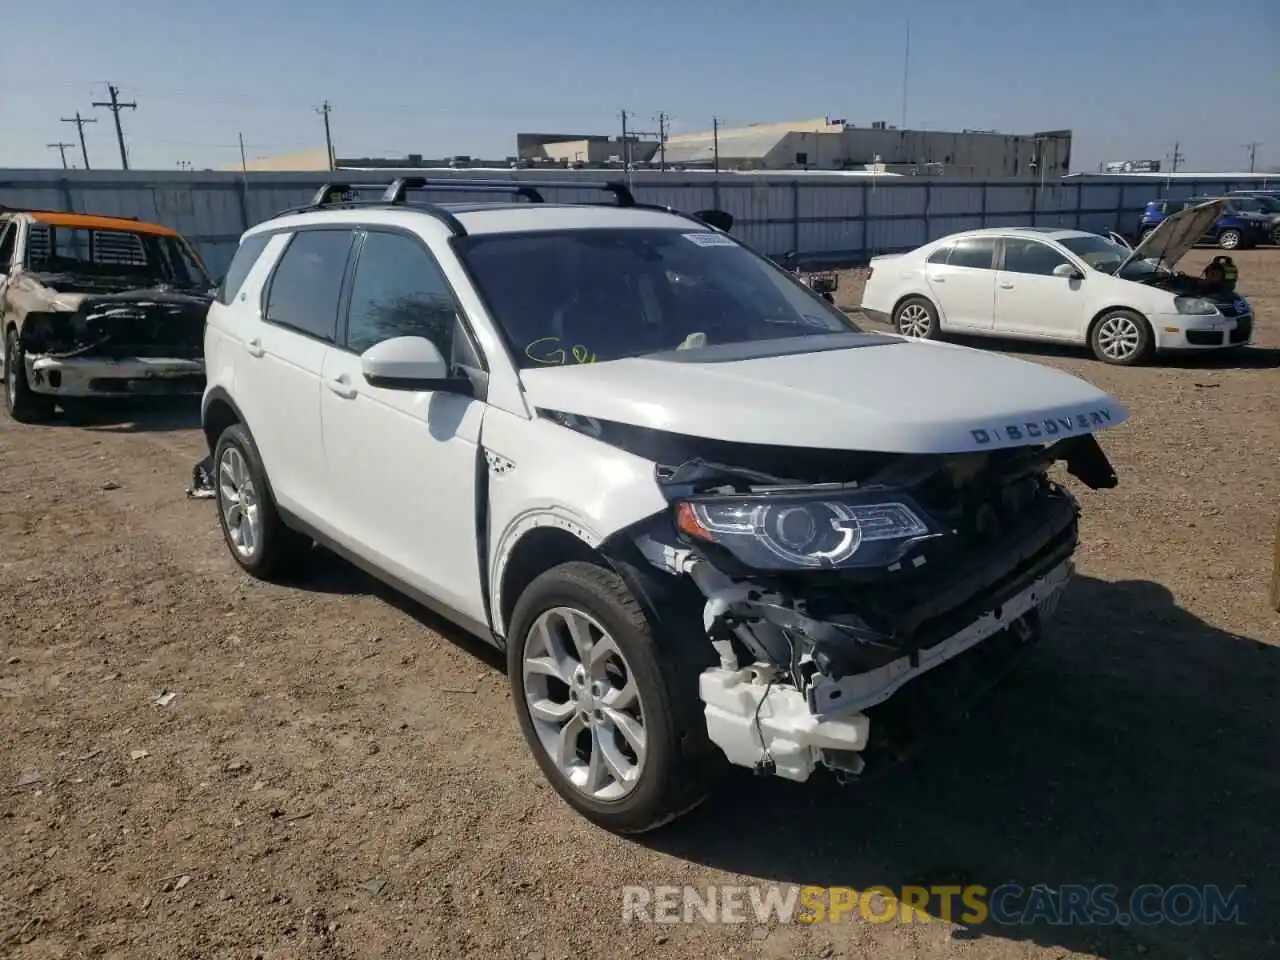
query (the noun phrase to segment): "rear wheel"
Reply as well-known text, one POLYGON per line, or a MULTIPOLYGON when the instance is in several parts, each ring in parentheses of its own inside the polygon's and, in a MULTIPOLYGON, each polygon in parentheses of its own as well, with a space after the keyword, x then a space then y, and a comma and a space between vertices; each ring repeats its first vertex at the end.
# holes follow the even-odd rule
POLYGON ((1270 235, 1271 243, 1276 246, 1280 246, 1280 223, 1277 223, 1272 229, 1270 235))
POLYGON ((896 331, 905 336, 924 339, 936 339, 939 334, 939 320, 936 307, 924 297, 914 296, 904 299, 896 308, 893 315, 893 325, 896 331))
POLYGON ((1147 361, 1154 352, 1154 336, 1146 319, 1136 312, 1125 309, 1116 309, 1106 313, 1095 323, 1090 336, 1090 342, 1094 355, 1104 362, 1116 365, 1134 365, 1147 361))
POLYGON ((1218 236, 1217 243, 1220 248, 1229 250, 1238 248, 1241 245, 1242 237, 1239 231, 1234 229, 1227 229, 1220 232, 1218 236))
POLYGON ((3 359, 5 406, 10 418, 21 423, 38 423, 49 419, 55 410, 52 398, 32 392, 27 378, 25 356, 16 330, 11 330, 6 338, 3 359))
POLYGON ((586 562, 568 562, 541 574, 521 595, 512 616, 508 642, 508 676, 520 726, 542 772, 562 799, 588 820, 615 833, 639 833, 655 829, 697 805, 705 797, 721 764, 693 757, 677 719, 690 713, 681 697, 697 697, 696 688, 684 689, 671 658, 660 656, 646 616, 621 578, 614 571, 586 562))
POLYGON ((1147 228, 1142 231, 1140 237, 1140 242, 1144 242, 1155 232, 1155 228, 1147 228))
POLYGON ((220 524, 226 542, 237 565, 255 577, 264 580, 278 580, 296 572, 312 542, 285 525, 275 505, 256 444, 245 427, 237 423, 224 430, 215 448, 213 477, 220 524))

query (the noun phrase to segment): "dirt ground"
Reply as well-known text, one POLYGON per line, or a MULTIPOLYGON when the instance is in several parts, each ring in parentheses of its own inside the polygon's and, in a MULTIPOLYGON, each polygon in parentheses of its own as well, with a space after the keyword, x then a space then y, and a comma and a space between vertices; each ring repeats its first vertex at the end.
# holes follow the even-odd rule
MULTIPOLYGON (((1241 286, 1258 311, 1257 346, 1234 357, 1118 371, 1072 352, 983 343, 1082 375, 1130 404, 1133 419, 1103 440, 1122 477, 1119 490, 1081 493, 1085 514, 1079 572, 1050 639, 982 709, 905 767, 865 786, 795 785, 735 774, 698 812, 638 842, 606 835, 571 813, 542 781, 517 729, 499 660, 333 558, 297 587, 262 586, 237 572, 220 538, 212 505, 182 495, 202 445, 190 408, 106 416, 91 425, 0 426, 0 955, 27 958, 238 958, 561 957, 927 958, 1212 957, 1234 960, 1278 955, 1280 817, 1280 616, 1266 604, 1280 493, 1280 249, 1240 253, 1241 286), (622 924, 623 885, 984 883, 1003 883, 1246 885, 1252 906, 1247 926, 1016 927, 848 922, 833 927, 622 924)), ((860 284, 848 273, 840 296, 856 305, 860 284)))

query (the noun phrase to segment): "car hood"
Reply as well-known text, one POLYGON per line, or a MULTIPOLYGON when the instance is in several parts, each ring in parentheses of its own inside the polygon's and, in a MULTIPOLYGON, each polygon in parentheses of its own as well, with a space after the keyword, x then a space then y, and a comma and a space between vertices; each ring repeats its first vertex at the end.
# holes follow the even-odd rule
POLYGON ((1222 200, 1212 200, 1200 205, 1179 211, 1163 219, 1149 235, 1133 249, 1130 259, 1151 259, 1171 270, 1209 230, 1220 218, 1228 203, 1222 200))
POLYGON ((1082 380, 1046 366, 964 347, 887 336, 870 338, 869 345, 799 352, 795 345, 784 345, 769 355, 730 361, 706 361, 672 354, 522 370, 521 377, 528 398, 536 408, 723 441, 814 448, 917 454, 966 452, 1039 443, 1114 426, 1127 419, 1127 410, 1110 396, 1082 380))

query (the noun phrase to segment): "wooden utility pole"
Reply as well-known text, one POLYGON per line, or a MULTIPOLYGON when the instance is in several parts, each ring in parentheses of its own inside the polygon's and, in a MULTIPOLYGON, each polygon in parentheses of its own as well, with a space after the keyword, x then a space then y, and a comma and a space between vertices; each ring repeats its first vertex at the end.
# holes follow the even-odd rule
POLYGON ((720 171, 719 160, 718 135, 719 122, 717 117, 713 117, 713 168, 716 173, 720 171))
POLYGON ((336 160, 332 143, 329 117, 332 110, 332 105, 326 100, 317 110, 323 117, 324 123, 327 153, 328 163, 328 170, 333 171, 336 167, 336 160))
POLYGON ((667 117, 664 113, 660 112, 657 118, 659 129, 659 142, 660 172, 665 172, 665 147, 667 136, 667 117))
POLYGON ((109 102, 93 102, 91 106, 109 108, 113 114, 121 159, 122 169, 129 170, 127 153, 120 118, 120 111, 124 109, 137 109, 137 102, 122 102, 118 100, 119 90, 114 84, 107 84, 110 98, 109 102))
POLYGON ((69 168, 66 155, 67 148, 74 147, 74 144, 59 142, 46 145, 48 149, 59 149, 62 165, 64 170, 69 168))
POLYGON ((82 152, 82 159, 86 170, 90 170, 90 165, 88 159, 84 131, 84 124, 97 122, 96 118, 82 118, 78 110, 74 118, 61 118, 61 122, 73 123, 77 126, 80 144, 82 152))

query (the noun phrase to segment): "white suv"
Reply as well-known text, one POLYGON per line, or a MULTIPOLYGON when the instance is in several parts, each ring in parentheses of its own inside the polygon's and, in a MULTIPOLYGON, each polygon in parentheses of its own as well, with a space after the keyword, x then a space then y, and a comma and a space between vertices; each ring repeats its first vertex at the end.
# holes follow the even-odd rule
POLYGON ((606 203, 546 204, 535 187, 511 181, 466 181, 465 190, 516 194, 497 203, 437 205, 405 201, 407 190, 460 185, 415 179, 393 183, 380 201, 358 202, 351 187, 326 186, 311 205, 248 230, 207 320, 204 421, 221 524, 234 559, 255 577, 286 577, 315 542, 325 545, 506 652, 518 720, 545 776, 588 819, 618 833, 652 829, 698 803, 727 762, 802 782, 820 765, 845 778, 860 775, 876 748, 902 739, 891 708, 917 693, 936 703, 970 673, 982 678, 1026 647, 1069 578, 1077 533, 1077 501, 1046 473, 1056 460, 1092 488, 1117 482, 1092 434, 1126 419, 1123 407, 1081 380, 1042 366, 955 346, 863 332, 827 301, 726 233, 732 217, 639 205, 623 185, 609 183, 606 203))

